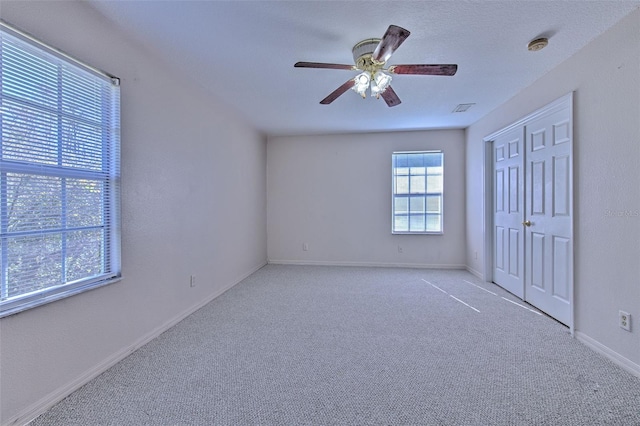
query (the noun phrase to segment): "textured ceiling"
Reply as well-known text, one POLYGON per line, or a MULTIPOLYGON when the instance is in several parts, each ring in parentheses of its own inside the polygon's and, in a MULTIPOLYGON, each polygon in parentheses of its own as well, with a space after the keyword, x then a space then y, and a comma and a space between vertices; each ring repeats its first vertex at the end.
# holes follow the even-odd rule
POLYGON ((640 1, 549 1, 467 1, 461 0, 419 1, 107 1, 89 0, 90 4, 129 35, 223 102, 246 118, 258 129, 269 135, 307 134, 467 127, 552 69, 640 5, 640 1), (411 30, 411 35, 389 60, 388 65, 419 63, 456 63, 460 67, 454 77, 395 75, 392 85, 403 103, 390 109, 382 99, 362 99, 353 91, 347 92, 330 105, 320 105, 319 101, 356 73, 351 71, 293 68, 295 61, 308 61, 353 64, 351 49, 359 40, 382 36, 390 23, 411 30), (528 41, 544 35, 551 40, 547 49, 530 53, 526 48, 528 41), (465 113, 452 113, 459 103, 476 103, 465 113))

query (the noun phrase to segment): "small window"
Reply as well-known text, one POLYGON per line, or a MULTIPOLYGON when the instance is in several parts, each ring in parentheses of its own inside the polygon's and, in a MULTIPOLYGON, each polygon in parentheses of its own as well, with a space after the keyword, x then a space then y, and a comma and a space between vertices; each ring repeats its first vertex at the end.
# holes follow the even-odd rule
POLYGON ((90 68, 0 22, 0 260, 0 318, 8 315, 115 281, 120 278, 120 142, 119 87, 117 79, 90 68))
POLYGON ((392 202, 393 207, 392 228, 392 233, 396 234, 417 233, 443 233, 443 153, 439 151, 425 151, 423 152, 396 152, 392 154, 393 197, 392 202))

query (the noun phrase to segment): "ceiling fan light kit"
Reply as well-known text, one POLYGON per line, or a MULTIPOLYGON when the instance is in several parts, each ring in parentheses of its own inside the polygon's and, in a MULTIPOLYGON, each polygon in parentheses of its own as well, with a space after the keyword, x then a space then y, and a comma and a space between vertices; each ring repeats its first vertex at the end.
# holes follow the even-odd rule
POLYGON ((373 55, 376 48, 380 45, 381 39, 372 38, 364 40, 356 44, 352 50, 356 70, 362 70, 363 72, 354 78, 356 83, 351 89, 366 99, 366 92, 369 88, 372 97, 379 99, 380 95, 388 88, 391 82, 391 76, 383 72, 382 69, 385 63, 374 60, 373 55))
POLYGON ((388 74, 380 70, 373 76, 373 80, 371 82, 371 95, 379 99, 379 96, 385 92, 385 91, 390 85, 392 79, 391 75, 388 74))
POLYGON ((370 84, 371 79, 369 73, 363 72, 355 77, 354 80, 355 84, 352 88, 355 92, 359 94, 364 98, 366 98, 366 91, 370 84))
POLYGON ((386 63, 391 56, 410 34, 408 30, 391 24, 381 39, 372 38, 359 41, 352 50, 355 66, 340 64, 333 64, 310 62, 297 62, 294 67, 351 70, 362 71, 357 76, 344 83, 319 103, 324 104, 329 104, 350 89, 366 99, 366 91, 369 90, 372 97, 379 98, 381 95, 389 107, 399 105, 401 101, 391 86, 392 74, 434 75, 447 76, 453 76, 457 70, 457 64, 442 64, 430 65, 426 64, 396 65, 385 68, 386 63))

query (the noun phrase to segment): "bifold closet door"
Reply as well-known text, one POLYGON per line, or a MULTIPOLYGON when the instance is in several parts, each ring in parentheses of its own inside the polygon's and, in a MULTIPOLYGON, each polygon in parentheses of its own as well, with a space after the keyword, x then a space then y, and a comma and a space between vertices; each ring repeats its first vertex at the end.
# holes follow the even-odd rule
POLYGON ((501 135, 494 140, 492 149, 494 170, 493 171, 493 276, 494 282, 521 298, 524 298, 524 232, 522 223, 524 215, 524 144, 523 139, 524 133, 522 128, 517 128, 501 135))
POLYGON ((571 204, 572 195, 571 120, 566 111, 562 110, 553 114, 535 120, 525 126, 526 165, 525 178, 525 220, 528 225, 525 229, 525 300, 566 325, 570 323, 571 308, 570 304, 571 294, 573 248, 572 233, 571 204))
POLYGON ((530 119, 522 119, 521 124, 497 133, 492 141, 493 187, 493 281, 497 284, 563 323, 570 326, 573 282, 572 197, 572 120, 569 96, 567 104, 557 103, 547 111, 537 113, 530 119))

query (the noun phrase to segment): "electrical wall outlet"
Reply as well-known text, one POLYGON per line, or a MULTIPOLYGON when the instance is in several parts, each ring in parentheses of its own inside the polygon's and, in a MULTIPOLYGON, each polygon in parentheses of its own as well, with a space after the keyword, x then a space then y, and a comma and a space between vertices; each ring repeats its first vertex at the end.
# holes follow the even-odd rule
POLYGON ((398 248, 398 253, 403 253, 403 247, 400 245, 398 245, 397 250, 398 248))
POLYGON ((308 251, 309 249, 309 244, 305 242, 302 247, 303 251, 308 251))
POLYGON ((190 278, 190 287, 195 287, 196 285, 196 277, 195 275, 191 275, 190 278))
POLYGON ((625 330, 627 331, 631 331, 631 315, 628 313, 621 310, 619 312, 619 326, 625 330))

